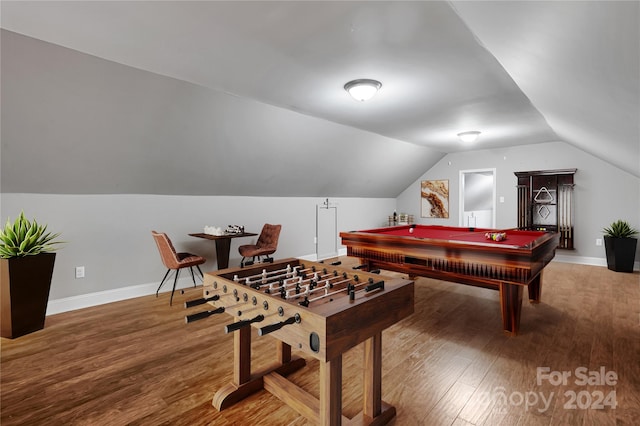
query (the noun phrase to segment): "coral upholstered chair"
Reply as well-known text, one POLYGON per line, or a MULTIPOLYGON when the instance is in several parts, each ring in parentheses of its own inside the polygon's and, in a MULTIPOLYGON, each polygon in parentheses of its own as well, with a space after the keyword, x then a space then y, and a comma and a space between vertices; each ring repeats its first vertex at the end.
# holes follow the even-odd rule
POLYGON ((175 270, 175 277, 170 299, 171 306, 180 269, 189 267, 190 269, 195 288, 196 283, 193 268, 195 265, 203 278, 203 274, 199 266, 207 261, 205 258, 197 255, 185 252, 177 253, 171 241, 165 233, 152 232, 153 237, 157 245, 163 263, 168 269, 156 292, 156 298, 159 291, 171 270, 175 270))
POLYGON ((269 255, 273 254, 277 249, 281 225, 277 225, 265 224, 255 245, 241 245, 239 248, 239 252, 243 257, 241 263, 241 267, 248 265, 252 265, 257 257, 260 262, 260 256, 265 256, 264 262, 273 262, 273 258, 269 257, 269 255), (252 257, 252 261, 244 262, 247 257, 252 257))

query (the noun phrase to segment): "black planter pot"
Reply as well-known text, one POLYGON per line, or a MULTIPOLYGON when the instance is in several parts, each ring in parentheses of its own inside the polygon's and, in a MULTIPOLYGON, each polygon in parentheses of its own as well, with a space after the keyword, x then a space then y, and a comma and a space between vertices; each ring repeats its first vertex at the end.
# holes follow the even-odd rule
POLYGON ((44 328, 45 319, 55 259, 55 253, 44 253, 37 255, 6 259, 0 259, 0 291, 1 321, 0 325, 2 337, 15 338, 44 328))
POLYGON ((637 238, 617 238, 604 236, 604 238, 607 263, 608 269, 618 272, 633 272, 637 242, 637 238))

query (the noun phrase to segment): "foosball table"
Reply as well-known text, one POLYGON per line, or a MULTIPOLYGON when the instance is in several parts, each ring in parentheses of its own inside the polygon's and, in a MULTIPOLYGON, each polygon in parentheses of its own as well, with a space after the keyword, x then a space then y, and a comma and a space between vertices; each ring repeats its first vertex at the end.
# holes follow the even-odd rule
POLYGON ((406 279, 382 277, 376 274, 348 269, 338 266, 290 258, 247 268, 232 268, 205 274, 203 286, 203 298, 186 302, 186 307, 208 304, 211 309, 185 316, 187 323, 225 312, 233 317, 235 321, 225 326, 225 332, 234 332, 234 352, 233 381, 217 391, 212 402, 221 411, 264 388, 305 417, 320 425, 356 424, 361 425, 384 425, 396 416, 395 408, 381 400, 382 331, 414 312, 414 282, 406 279), (342 353, 362 343, 364 343, 363 411, 350 420, 342 414, 342 353), (286 376, 306 365, 306 359, 292 355, 292 348, 319 360, 319 398, 315 397, 288 380, 286 376), (277 355, 273 365, 253 372, 251 365, 251 327, 257 328, 259 336, 271 335, 276 339, 277 355))

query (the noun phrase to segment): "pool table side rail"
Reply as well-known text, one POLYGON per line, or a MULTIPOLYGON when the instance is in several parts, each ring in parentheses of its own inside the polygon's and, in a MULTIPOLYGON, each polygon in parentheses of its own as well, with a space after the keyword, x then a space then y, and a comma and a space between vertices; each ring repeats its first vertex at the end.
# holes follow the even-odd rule
POLYGON ((434 235, 441 235, 441 231, 451 230, 450 238, 446 238, 431 236, 423 236, 420 232, 420 225, 416 225, 417 233, 401 235, 389 231, 408 230, 415 225, 404 225, 393 227, 379 228, 360 231, 349 231, 350 234, 376 235, 377 238, 398 238, 420 240, 426 243, 438 244, 447 243, 456 246, 476 246, 494 248, 501 250, 509 248, 516 250, 527 248, 532 248, 545 242, 548 235, 554 232, 526 230, 516 228, 499 230, 494 229, 450 227, 444 226, 428 226, 438 233, 434 235), (498 242, 485 238, 483 234, 501 232, 513 236, 536 236, 529 244, 522 244, 512 243, 510 238, 498 242), (465 240, 464 237, 469 235, 478 236, 482 236, 483 240, 465 240))
POLYGON ((360 258, 371 268, 385 269, 415 275, 496 289, 499 283, 526 285, 532 282, 549 262, 553 259, 559 240, 559 235, 555 233, 546 233, 534 241, 530 246, 517 248, 501 245, 489 245, 467 244, 457 241, 424 239, 363 232, 340 233, 342 244, 347 246, 347 255, 360 258))

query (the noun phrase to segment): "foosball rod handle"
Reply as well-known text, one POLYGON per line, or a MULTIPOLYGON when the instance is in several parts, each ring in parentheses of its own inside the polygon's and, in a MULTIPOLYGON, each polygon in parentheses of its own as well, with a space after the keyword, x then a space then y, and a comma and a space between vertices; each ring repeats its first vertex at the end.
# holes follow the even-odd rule
POLYGON ((225 309, 224 307, 220 307, 214 310, 205 311, 185 316, 185 320, 187 324, 188 323, 203 319, 216 314, 222 313, 226 310, 225 309))
POLYGON ((259 322, 264 320, 264 315, 260 314, 253 318, 252 319, 240 321, 229 324, 225 326, 225 333, 229 333, 237 330, 243 327, 248 326, 253 323, 255 322, 259 322))
POLYGON ((262 327, 258 330, 258 335, 261 336, 271 333, 280 329, 287 325, 295 323, 300 323, 301 319, 299 314, 296 313, 293 317, 291 317, 284 321, 266 326, 262 327))
POLYGON ((206 303, 210 301, 214 301, 219 300, 220 296, 218 295, 214 295, 214 296, 207 298, 202 298, 191 300, 185 302, 185 308, 189 308, 195 306, 201 305, 206 303))
POLYGON ((380 289, 384 290, 384 281, 372 282, 371 280, 370 283, 365 287, 365 291, 368 292, 378 289, 380 289))

